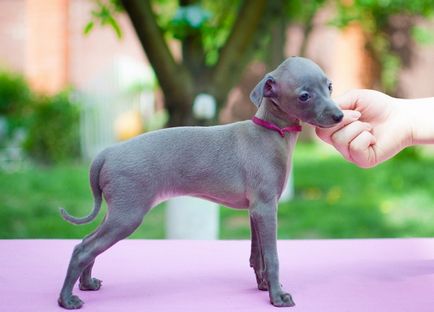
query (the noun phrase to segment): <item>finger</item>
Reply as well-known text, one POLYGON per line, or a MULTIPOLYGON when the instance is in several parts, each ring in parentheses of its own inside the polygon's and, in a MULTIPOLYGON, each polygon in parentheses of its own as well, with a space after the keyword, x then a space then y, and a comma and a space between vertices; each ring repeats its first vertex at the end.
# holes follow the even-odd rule
POLYGON ((352 141, 349 146, 350 160, 360 167, 365 168, 369 168, 375 166, 377 163, 375 151, 375 147, 376 139, 369 131, 364 131, 352 141))
POLYGON ((331 136, 337 131, 351 123, 359 119, 361 115, 360 112, 351 110, 343 110, 344 116, 341 122, 335 126, 330 128, 318 128, 318 127, 315 129, 316 133, 321 139, 327 143, 332 144, 331 136))
POLYGON ((358 90, 351 90, 341 95, 335 99, 336 104, 342 109, 349 110, 355 110, 357 107, 357 103, 359 99, 359 94, 358 90))
POLYGON ((354 121, 333 134, 331 138, 332 143, 335 147, 346 159, 350 159, 349 150, 350 143, 356 138, 364 131, 370 131, 372 128, 370 124, 365 122, 358 121, 354 121))

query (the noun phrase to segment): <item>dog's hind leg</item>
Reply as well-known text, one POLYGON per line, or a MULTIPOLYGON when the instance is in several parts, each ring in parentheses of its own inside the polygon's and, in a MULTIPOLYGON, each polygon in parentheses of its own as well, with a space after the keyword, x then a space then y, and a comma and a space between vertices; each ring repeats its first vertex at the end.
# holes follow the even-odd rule
MULTIPOLYGON (((84 270, 80 276, 79 283, 79 289, 83 291, 94 291, 99 290, 102 284, 102 281, 91 276, 92 269, 95 262, 96 261, 92 261, 84 270)), ((83 239, 83 241, 87 240, 98 232, 99 228, 98 227, 95 231, 88 235, 83 239)), ((106 215, 103 220, 102 224, 106 221, 107 217, 107 215, 106 215)))
POLYGON ((98 283, 96 279, 92 279, 91 274, 92 267, 96 257, 119 241, 127 237, 134 232, 141 223, 144 215, 151 207, 144 208, 142 198, 123 199, 109 203, 109 210, 106 221, 92 234, 84 239, 80 244, 75 247, 70 261, 65 280, 58 302, 60 306, 69 309, 76 309, 81 307, 84 303, 76 296, 72 295, 73 288, 81 274, 85 289, 88 286, 96 288, 98 283))

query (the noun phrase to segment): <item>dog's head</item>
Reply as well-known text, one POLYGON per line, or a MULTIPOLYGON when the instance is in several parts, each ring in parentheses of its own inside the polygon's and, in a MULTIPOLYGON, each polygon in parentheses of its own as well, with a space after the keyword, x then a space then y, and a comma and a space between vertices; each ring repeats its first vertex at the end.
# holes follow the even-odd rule
POLYGON ((318 127, 330 127, 340 122, 343 117, 343 113, 331 99, 332 83, 317 64, 308 59, 300 57, 290 57, 277 67, 273 72, 266 74, 264 78, 259 82, 250 94, 251 101, 259 108, 264 98, 268 98, 273 105, 275 105, 278 111, 290 117, 296 118, 318 127))

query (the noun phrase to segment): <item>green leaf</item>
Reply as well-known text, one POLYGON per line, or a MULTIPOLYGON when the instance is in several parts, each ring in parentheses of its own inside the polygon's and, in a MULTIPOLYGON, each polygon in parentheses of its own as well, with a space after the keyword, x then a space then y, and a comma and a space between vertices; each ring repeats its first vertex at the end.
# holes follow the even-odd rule
POLYGON ((211 17, 211 13, 207 10, 203 9, 200 5, 190 5, 189 6, 179 7, 175 14, 172 21, 176 24, 184 24, 191 28, 198 29, 202 27, 211 17))
POLYGON ((107 19, 108 22, 115 32, 118 39, 121 39, 123 34, 119 24, 118 23, 112 16, 109 16, 107 19))
POLYGON ((121 2, 119 1, 121 0, 110 0, 109 2, 111 6, 113 11, 116 12, 123 12, 124 10, 124 9, 121 2))
POLYGON ((434 33, 426 28, 418 26, 416 26, 411 29, 411 33, 414 40, 419 43, 425 45, 434 44, 434 33))
POLYGON ((93 29, 95 23, 98 22, 102 26, 107 26, 107 25, 113 29, 118 39, 122 38, 123 34, 120 26, 116 19, 116 17, 123 9, 120 2, 117 0, 111 0, 109 1, 97 1, 95 5, 96 6, 91 12, 92 17, 90 22, 88 22, 84 30, 84 33, 87 34, 93 29))
POLYGON ((398 56, 391 53, 383 54, 382 61, 381 82, 383 87, 384 87, 386 92, 390 93, 395 89, 398 81, 398 76, 401 65, 401 61, 398 56))
POLYGON ((87 35, 89 34, 94 27, 94 23, 93 21, 89 21, 86 25, 83 31, 84 34, 87 35))

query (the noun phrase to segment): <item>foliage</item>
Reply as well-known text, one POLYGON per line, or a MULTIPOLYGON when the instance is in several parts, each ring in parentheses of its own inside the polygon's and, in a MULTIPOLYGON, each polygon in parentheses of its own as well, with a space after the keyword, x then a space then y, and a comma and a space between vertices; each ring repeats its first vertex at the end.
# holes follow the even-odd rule
MULTIPOLYGON (((405 157, 394 158, 372 169, 361 169, 345 161, 332 148, 315 145, 304 145, 298 144, 294 156, 295 199, 287 203, 282 203, 279 207, 279 239, 330 238, 377 238, 400 237, 434 237, 434 195, 432 191, 434 183, 431 177, 434 173, 434 158, 430 156, 420 157, 416 160, 405 157)), ((249 238, 249 223, 247 214, 243 211, 234 211, 222 208, 222 239, 249 238)))
POLYGON ((122 38, 122 31, 120 26, 115 17, 116 13, 121 12, 122 8, 118 0, 109 0, 105 1, 99 0, 94 0, 95 4, 94 8, 91 12, 91 19, 86 25, 83 31, 86 36, 91 32, 97 22, 102 26, 107 26, 111 27, 114 31, 118 39, 122 38))
POLYGON ((6 117, 8 124, 8 135, 11 135, 14 130, 25 125, 27 116, 30 108, 33 96, 25 80, 21 75, 1 69, 0 72, 0 116, 6 117))
MULTIPOLYGON (((158 24, 167 38, 173 39, 181 41, 193 33, 198 33, 201 38, 208 66, 215 64, 218 58, 219 49, 223 46, 228 36, 235 19, 240 4, 240 0, 223 0, 219 1, 205 0, 195 4, 180 6, 177 1, 163 0, 157 0, 152 2, 158 24)), ((102 26, 108 26, 114 30, 118 38, 122 38, 122 30, 117 20, 119 13, 123 11, 122 5, 119 0, 95 0, 95 7, 91 13, 91 19, 86 25, 84 29, 84 34, 89 34, 97 22, 102 26)))
POLYGON ((423 45, 425 45, 434 44, 434 34, 431 29, 431 31, 423 27, 417 26, 416 26, 412 28, 411 33, 412 37, 416 40, 415 41, 423 45))
MULTIPOLYGON (((276 14, 281 14, 281 2, 276 0, 270 1, 263 0, 241 1, 183 0, 179 1, 167 0, 142 1, 138 0, 121 0, 115 1, 101 0, 97 2, 97 9, 103 12, 104 19, 115 20, 119 12, 112 4, 121 3, 123 8, 128 15, 145 52, 155 72, 165 97, 165 104, 169 114, 169 126, 190 125, 199 123, 199 118, 193 114, 192 105, 196 96, 201 93, 208 93, 216 99, 217 111, 223 106, 230 90, 239 80, 245 67, 251 59, 259 41, 266 35, 270 24, 275 20, 270 17, 276 14), (169 45, 174 39, 179 40, 182 53, 182 60, 175 55, 169 45)), ((94 26, 87 28, 88 32, 94 26)))
MULTIPOLYGON (((238 13, 242 0, 233 1, 228 0, 220 1, 203 0, 195 4, 184 6, 174 6, 175 1, 169 1, 155 1, 156 6, 160 7, 165 6, 157 11, 162 13, 158 15, 159 23, 162 28, 169 37, 179 40, 184 40, 188 34, 199 32, 201 37, 204 50, 206 57, 206 61, 209 66, 213 65, 217 62, 220 50, 225 44, 238 13)), ((312 26, 313 18, 321 7, 325 6, 326 0, 292 0, 294 1, 281 2, 277 13, 281 15, 287 23, 293 22, 304 25, 306 32, 310 32, 312 26)), ((264 49, 258 49, 256 56, 263 59, 266 52, 264 49)), ((272 40, 269 33, 265 33, 261 41, 266 42, 272 40)), ((273 19, 280 18, 274 14, 273 19)), ((283 50, 284 42, 281 45, 283 50)))
POLYGON ((42 96, 37 101, 34 106, 25 144, 25 149, 32 158, 40 162, 50 164, 78 158, 79 154, 79 109, 76 103, 71 100, 70 92, 66 91, 52 97, 42 96))
POLYGON ((428 17, 434 14, 433 0, 417 0, 413 1, 401 0, 355 0, 350 2, 342 0, 337 0, 337 5, 338 13, 337 20, 338 26, 345 26, 354 21, 362 22, 366 28, 372 31, 383 29, 388 23, 390 16, 398 14, 405 14, 418 15, 428 17))
POLYGON ((22 75, 4 70, 0 70, 0 115, 6 119, 8 131, 7 132, 6 142, 2 142, 1 147, 3 148, 8 145, 8 140, 12 140, 15 130, 20 129, 25 134, 24 149, 34 160, 48 164, 67 160, 77 158, 79 154, 79 106, 71 100, 71 91, 65 91, 53 96, 43 96, 32 91, 22 75))
MULTIPOLYGON (((355 0, 350 2, 343 0, 336 0, 337 8, 337 14, 332 24, 343 28, 356 21, 361 26, 368 40, 367 47, 380 69, 380 82, 382 88, 389 93, 393 93, 397 85, 397 81, 398 73, 403 63, 402 57, 398 51, 394 51, 394 47, 392 46, 393 28, 391 22, 393 17, 417 16, 428 17, 432 17, 434 13, 434 0, 416 0, 412 1, 400 0, 384 0, 380 1, 372 0, 355 0)), ((427 32, 420 27, 409 27, 406 31, 409 37, 413 34, 413 38, 419 41, 428 42, 427 32)), ((407 49, 409 49, 410 44, 407 44, 407 49)))
POLYGON ((227 0, 221 1, 209 1, 203 1, 203 7, 211 13, 208 22, 204 24, 201 30, 202 34, 202 40, 206 58, 206 62, 208 65, 212 65, 216 63, 219 56, 220 50, 224 45, 230 33, 230 31, 233 26, 240 6, 240 0, 234 1, 227 0))
MULTIPOLYGON (((224 0, 218 1, 206 0, 198 1, 192 4, 181 6, 177 4, 177 1, 165 0, 154 0, 153 5, 158 23, 165 35, 169 38, 181 41, 185 40, 188 35, 197 33, 200 35, 206 59, 206 64, 210 66, 214 65, 218 60, 220 49, 224 46, 236 19, 242 0, 224 0)), ((280 5, 279 12, 286 20, 304 25, 306 32, 309 32, 312 27, 313 18, 320 8, 326 4, 327 0, 292 0, 294 1, 282 2, 280 5)), ((96 8, 92 11, 93 19, 85 26, 85 34, 89 33, 94 25, 94 18, 101 16, 101 24, 108 26, 114 29, 116 33, 122 33, 110 23, 102 23, 103 18, 116 21, 117 14, 122 11, 122 6, 118 0, 108 0, 104 1, 98 0, 96 8), (104 13, 95 14, 96 10, 104 13)), ((271 40, 269 34, 265 34, 263 41, 271 40)), ((258 51, 257 56, 263 58, 262 52, 266 51, 258 51)))
MULTIPOLYGON (((170 115, 169 126, 196 124, 198 119, 193 116, 191 107, 195 97, 201 93, 208 93, 216 98, 217 112, 223 106, 230 90, 238 82, 245 67, 253 57, 260 58, 272 67, 282 59, 287 24, 294 23, 301 25, 304 35, 300 48, 299 55, 305 55, 307 40, 314 26, 315 17, 320 8, 330 3, 335 5, 336 17, 333 24, 339 27, 345 27, 355 22, 361 25, 365 35, 370 58, 368 83, 367 87, 379 89, 396 96, 398 71, 404 66, 409 66, 411 52, 414 44, 410 42, 402 47, 396 39, 397 30, 393 20, 401 16, 433 16, 433 0, 383 0, 379 1, 369 0, 311 0, 273 1, 253 0, 249 1, 173 0, 96 0, 96 7, 92 12, 92 21, 84 31, 89 32, 98 19, 102 25, 110 25, 119 35, 121 32, 115 18, 123 8, 130 18, 145 52, 152 65, 165 96, 165 103, 170 115), (179 40, 183 56, 181 60, 174 56, 168 46, 169 40, 179 40)), ((420 28, 411 28, 415 20, 406 20, 410 26, 399 29, 400 35, 404 34, 406 40, 411 40, 411 34, 420 41, 429 42, 429 34, 420 28)))
MULTIPOLYGON (((62 219, 59 212, 59 207, 63 207, 72 214, 77 216, 87 214, 93 206, 91 192, 88 181, 88 169, 86 165, 63 164, 49 167, 30 167, 22 171, 11 173, 0 171, 0 201, 2 202, 0 212, 0 238, 81 238, 92 231, 102 219, 105 211, 104 207, 94 223, 81 226, 73 226, 62 219)), ((162 210, 157 208, 149 213, 144 222, 141 229, 135 234, 141 237, 156 238, 163 237, 163 228, 164 216, 161 212, 162 210)))
POLYGON ((181 39, 185 37, 186 33, 192 30, 197 30, 207 23, 211 17, 211 13, 200 6, 196 4, 192 4, 194 5, 190 5, 179 7, 176 12, 174 17, 172 18, 171 23, 173 25, 174 33, 181 39))
POLYGON ((296 22, 300 22, 305 23, 311 20, 318 10, 322 8, 326 2, 326 0, 294 0, 288 1, 287 14, 288 18, 296 22))
MULTIPOLYGON (((434 236, 434 194, 432 190, 434 186, 434 158, 425 156, 417 160, 403 159, 399 160, 395 158, 373 169, 365 170, 347 162, 333 150, 323 145, 308 145, 298 144, 295 153, 294 164, 295 198, 290 202, 281 204, 279 208, 279 239, 310 238, 424 237, 434 236)), ((105 213, 105 207, 96 220, 90 224, 81 226, 73 226, 61 219, 58 208, 64 206, 72 215, 81 216, 88 214, 93 205, 91 193, 88 182, 88 168, 83 165, 60 165, 52 167, 33 167, 13 174, 0 171, 0 201, 2 205, 0 212, 0 238, 81 238, 92 231, 101 221, 105 213)), ((221 218, 221 239, 248 239, 250 235, 249 230, 249 219, 246 211, 222 208, 220 212, 221 218)), ((145 217, 142 226, 133 234, 132 238, 164 238, 164 207, 156 207, 145 217)))
POLYGON ((193 4, 181 6, 177 4, 177 1, 159 0, 154 2, 154 7, 158 24, 161 28, 167 38, 174 39, 182 42, 189 36, 198 34, 200 36, 205 56, 206 64, 210 66, 214 65, 218 59, 220 50, 224 45, 234 23, 240 4, 241 0, 225 0, 217 1, 207 0, 199 1, 193 4))

